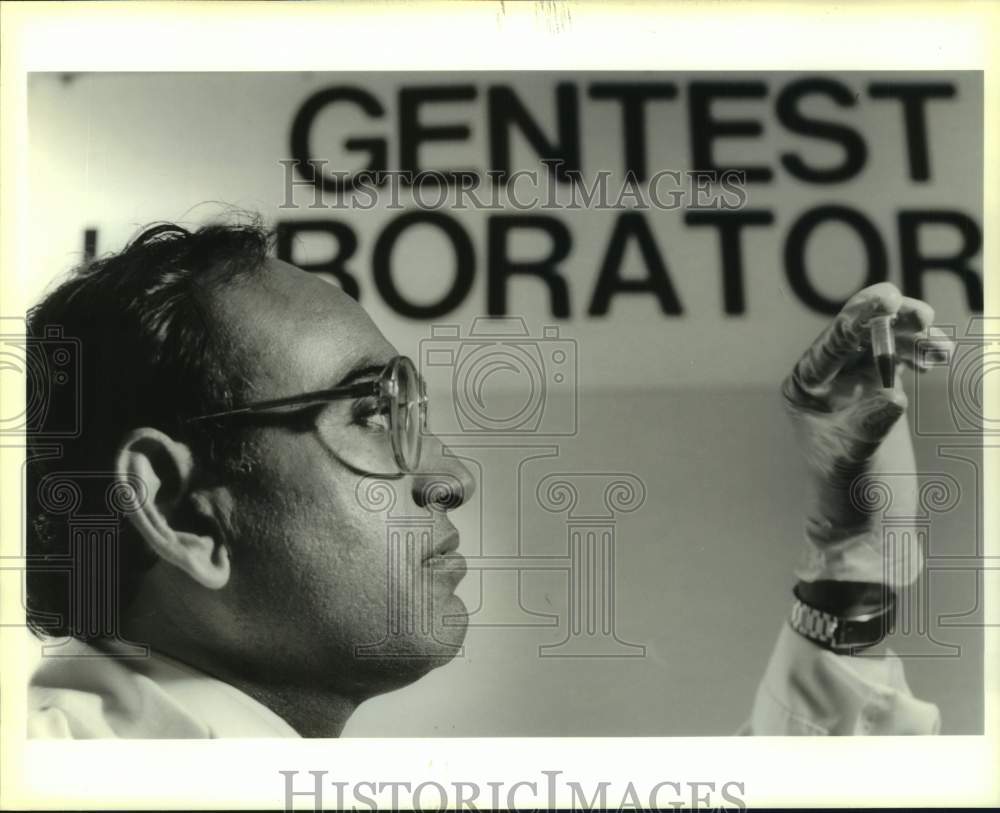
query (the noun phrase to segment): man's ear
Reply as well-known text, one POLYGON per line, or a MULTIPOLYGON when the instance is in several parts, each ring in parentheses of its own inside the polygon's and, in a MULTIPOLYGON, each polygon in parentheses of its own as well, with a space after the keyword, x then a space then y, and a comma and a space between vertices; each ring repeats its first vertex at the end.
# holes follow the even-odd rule
POLYGON ((201 585, 210 589, 219 589, 226 585, 230 576, 229 553, 221 537, 221 526, 207 501, 194 499, 190 492, 194 464, 190 449, 157 429, 147 428, 134 429, 125 439, 119 449, 116 461, 116 477, 125 484, 140 479, 145 486, 145 499, 138 508, 128 514, 128 519, 153 551, 164 561, 180 569, 201 585))

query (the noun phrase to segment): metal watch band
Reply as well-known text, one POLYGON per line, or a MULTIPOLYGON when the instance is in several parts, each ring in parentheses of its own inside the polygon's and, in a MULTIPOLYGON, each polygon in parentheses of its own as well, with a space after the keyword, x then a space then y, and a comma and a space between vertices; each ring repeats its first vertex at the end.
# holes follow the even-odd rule
POLYGON ((895 598, 890 593, 886 605, 876 611, 853 617, 841 617, 825 612, 803 602, 796 596, 793 603, 789 619, 789 623, 793 630, 822 647, 840 654, 850 654, 878 644, 891 632, 895 621, 895 598))

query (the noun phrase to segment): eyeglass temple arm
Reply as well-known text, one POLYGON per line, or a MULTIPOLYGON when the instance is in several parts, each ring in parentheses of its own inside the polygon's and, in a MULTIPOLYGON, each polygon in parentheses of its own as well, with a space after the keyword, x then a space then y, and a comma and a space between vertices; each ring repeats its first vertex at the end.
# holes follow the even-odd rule
POLYGON ((259 402, 239 408, 202 415, 186 419, 183 423, 193 423, 206 420, 231 416, 260 413, 283 407, 373 395, 378 396, 381 392, 381 385, 379 380, 356 383, 335 388, 304 393, 299 395, 259 402))

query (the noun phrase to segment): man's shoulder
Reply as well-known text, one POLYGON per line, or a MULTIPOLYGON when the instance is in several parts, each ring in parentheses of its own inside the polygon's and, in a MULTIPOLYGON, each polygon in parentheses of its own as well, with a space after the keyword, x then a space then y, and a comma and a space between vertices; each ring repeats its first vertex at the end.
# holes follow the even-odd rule
POLYGON ((34 738, 200 738, 211 736, 207 727, 183 708, 160 686, 137 668, 144 660, 141 652, 128 656, 110 649, 68 638, 40 641, 37 662, 28 687, 28 736, 34 738))

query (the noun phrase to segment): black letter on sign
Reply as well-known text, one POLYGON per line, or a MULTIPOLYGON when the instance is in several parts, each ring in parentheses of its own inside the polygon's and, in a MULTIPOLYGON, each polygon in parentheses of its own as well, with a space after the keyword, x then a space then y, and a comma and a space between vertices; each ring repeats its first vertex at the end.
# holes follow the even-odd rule
MULTIPOLYGON (((311 161, 313 155, 310 142, 310 135, 315 118, 324 107, 338 101, 348 101, 357 105, 371 118, 381 118, 385 113, 378 100, 363 90, 349 87, 334 87, 319 91, 308 98, 296 114, 291 131, 291 151, 297 170, 304 180, 320 186, 324 191, 334 192, 346 187, 355 189, 359 181, 359 172, 352 175, 345 185, 338 178, 317 173, 311 161)), ((361 174, 374 173, 377 177, 387 169, 387 146, 384 138, 348 138, 343 145, 349 151, 368 151, 369 163, 361 170, 361 174)))
POLYGON ((309 272, 331 274, 336 278, 344 291, 354 299, 359 299, 359 285, 355 278, 344 268, 344 264, 353 256, 357 248, 357 238, 352 228, 345 223, 331 220, 295 220, 278 222, 276 228, 276 253, 278 258, 309 272), (293 259, 293 241, 300 233, 327 233, 335 239, 338 252, 328 261, 306 264, 293 259))
POLYGON ((869 95, 876 99, 897 98, 902 102, 909 159, 909 169, 911 180, 926 181, 930 179, 930 164, 924 108, 924 102, 929 99, 947 99, 955 96, 955 85, 948 83, 873 83, 869 85, 869 95))
POLYGON ((550 142, 510 87, 493 85, 488 91, 491 169, 500 173, 497 177, 500 183, 506 182, 511 171, 511 150, 509 128, 511 124, 515 124, 559 181, 567 180, 567 172, 577 173, 581 172, 578 120, 578 105, 576 87, 569 83, 561 83, 556 87, 558 132, 558 142, 550 142))
POLYGON ((545 282, 550 291, 552 315, 563 319, 570 315, 568 288, 565 279, 558 273, 557 265, 568 256, 571 248, 571 237, 565 225, 555 218, 539 216, 496 216, 489 219, 488 228, 488 312, 490 316, 502 316, 507 314, 507 299, 506 294, 507 278, 516 274, 537 276, 545 282), (538 260, 516 261, 509 258, 507 250, 508 236, 514 229, 540 229, 548 234, 552 242, 552 249, 547 257, 538 260))
MULTIPOLYGON (((471 85, 442 87, 418 87, 401 89, 399 94, 400 140, 400 167, 407 182, 413 184, 417 176, 422 172, 418 157, 418 151, 421 143, 433 141, 466 141, 470 136, 470 128, 464 124, 428 126, 421 125, 419 118, 420 105, 432 102, 453 102, 470 101, 476 98, 476 88, 471 85)), ((458 182, 462 177, 476 178, 477 172, 473 169, 429 172, 421 178, 421 182, 436 182, 443 180, 448 183, 458 182)))
POLYGON ((767 95, 767 86, 762 82, 696 82, 691 83, 689 89, 689 117, 692 153, 692 169, 696 172, 716 173, 720 175, 728 170, 746 172, 746 182, 769 182, 773 175, 769 168, 760 166, 746 167, 725 167, 717 166, 713 157, 713 139, 725 136, 735 137, 760 136, 763 131, 762 125, 756 120, 718 120, 711 117, 711 103, 716 98, 753 99, 762 98, 767 95))
POLYGON ((903 279, 903 291, 908 296, 923 298, 923 288, 922 273, 931 269, 949 271, 957 275, 964 284, 970 311, 983 312, 983 287, 981 277, 968 262, 979 253, 982 243, 981 231, 975 221, 960 212, 941 210, 910 210, 898 212, 898 221, 903 279), (919 249, 919 228, 925 224, 954 226, 961 234, 962 246, 956 254, 949 256, 924 256, 919 249))
POLYGON ((808 166, 799 155, 792 153, 783 153, 781 159, 783 166, 794 176, 804 181, 815 183, 836 183, 851 179, 863 169, 867 158, 867 147, 861 136, 853 128, 807 117, 799 109, 800 99, 811 94, 822 94, 828 96, 840 107, 854 107, 856 98, 847 87, 836 81, 824 79, 808 79, 791 83, 780 94, 777 101, 777 115, 784 127, 794 133, 835 142, 843 148, 844 158, 840 165, 830 168, 816 168, 808 166))
POLYGON ((743 226, 755 226, 770 225, 774 220, 773 214, 765 210, 744 210, 739 212, 688 212, 685 218, 686 224, 693 226, 707 225, 717 227, 720 239, 724 305, 725 313, 737 315, 746 312, 745 302, 741 242, 741 231, 743 226))
POLYGON ((633 173, 638 182, 647 180, 646 149, 645 102, 654 99, 674 99, 676 95, 676 87, 673 83, 646 82, 618 83, 614 82, 598 82, 591 85, 589 91, 590 97, 598 100, 615 99, 621 102, 625 151, 625 171, 633 173))
MULTIPOLYGON (((402 215, 391 222, 378 237, 373 251, 373 268, 375 284, 385 302, 400 315, 414 319, 432 319, 445 315, 460 305, 470 290, 474 280, 474 250, 471 240, 456 220, 440 212, 414 211, 402 215), (454 281, 449 291, 438 302, 428 305, 416 305, 403 299, 393 282, 391 262, 393 249, 396 241, 403 231, 415 224, 426 224, 439 228, 452 242, 456 260, 454 281)), ((419 275, 420 268, 411 268, 410 273, 419 275)))
POLYGON ((819 313, 833 315, 838 313, 846 301, 834 301, 820 295, 812 286, 808 278, 805 263, 805 249, 809 237, 816 226, 826 221, 839 221, 852 227, 861 236, 867 258, 866 278, 861 287, 866 287, 888 279, 886 250, 876 228, 863 214, 847 207, 829 205, 815 208, 804 213, 791 229, 785 243, 785 259, 786 273, 792 289, 803 303, 819 313))
POLYGON ((619 292, 640 293, 650 291, 657 295, 663 313, 674 315, 682 313, 682 309, 669 279, 666 267, 660 255, 645 218, 639 213, 626 213, 619 216, 599 273, 589 310, 589 315, 605 315, 608 311, 611 298, 619 292), (618 275, 629 237, 636 237, 648 272, 647 278, 643 280, 625 280, 618 275))

